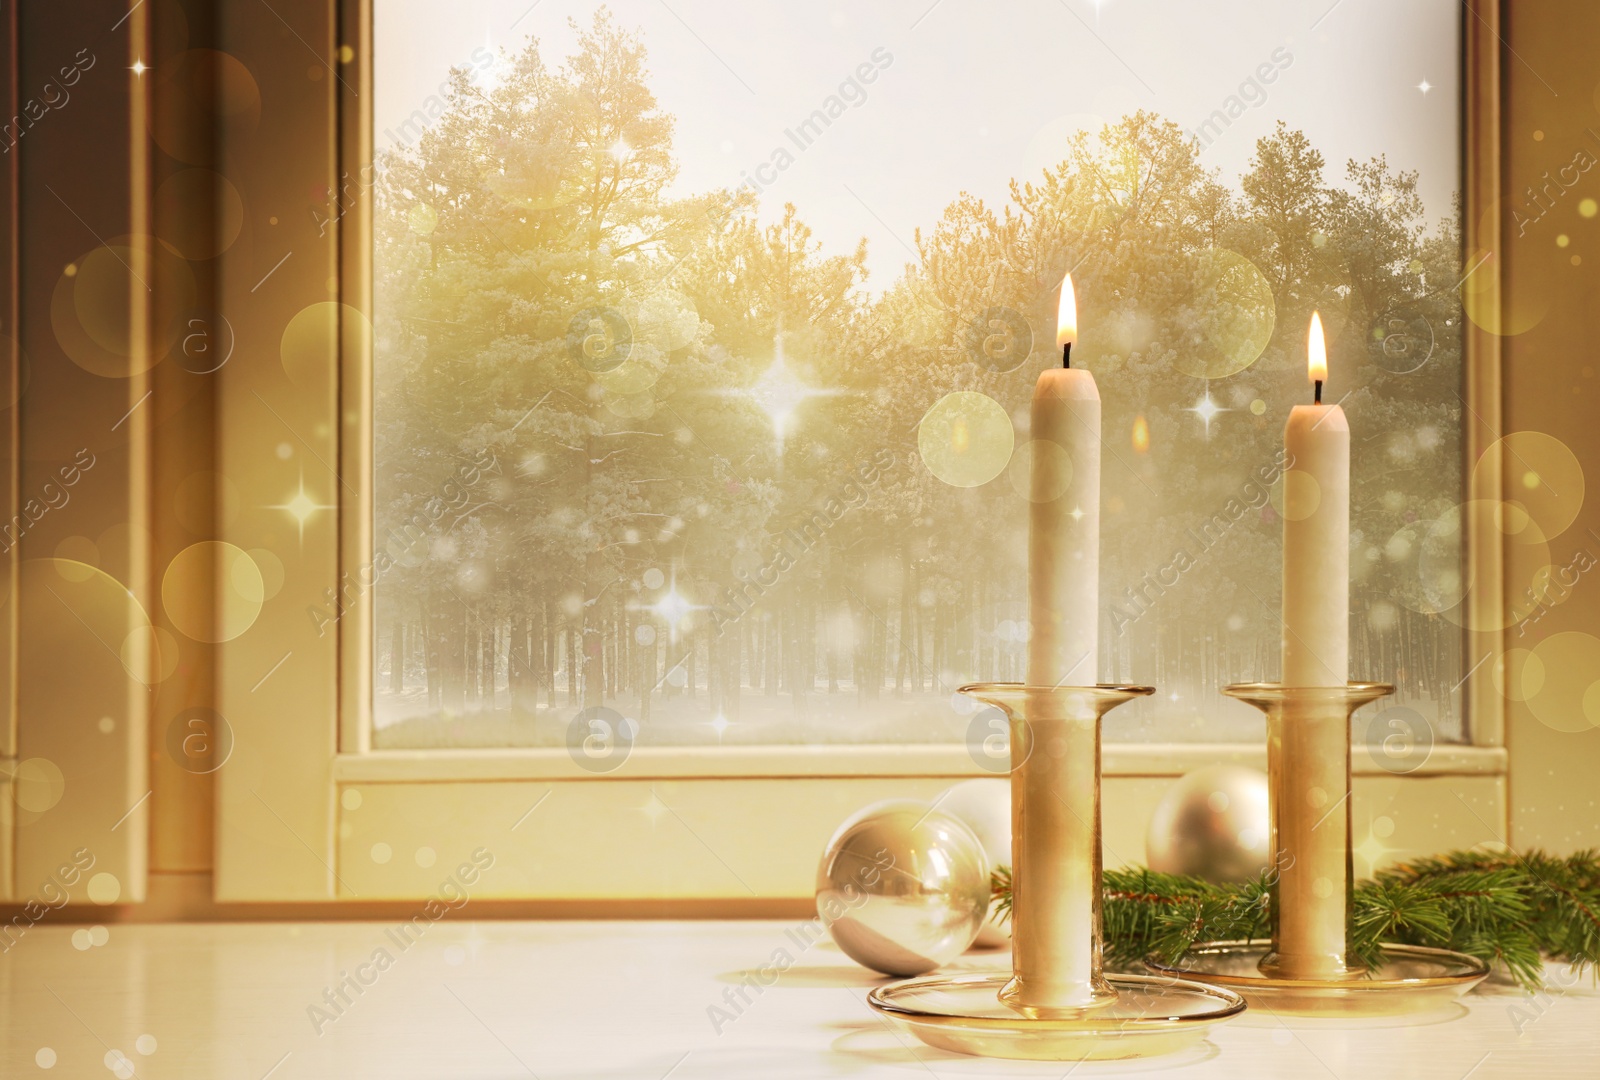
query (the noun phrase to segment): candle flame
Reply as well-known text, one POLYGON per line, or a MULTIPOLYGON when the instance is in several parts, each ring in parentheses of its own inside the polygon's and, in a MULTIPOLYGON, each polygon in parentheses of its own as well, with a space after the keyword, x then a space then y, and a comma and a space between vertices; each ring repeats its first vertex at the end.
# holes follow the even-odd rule
POLYGON ((1148 451, 1150 443, 1150 436, 1148 423, 1144 415, 1140 414, 1135 417, 1132 432, 1132 446, 1136 453, 1143 454, 1148 451))
POLYGON ((1311 317, 1308 339, 1308 378, 1313 383, 1326 381, 1328 369, 1325 337, 1319 313, 1314 311, 1311 317))
POLYGON ((1056 344, 1058 348, 1075 342, 1077 334, 1077 327, 1075 293, 1070 273, 1063 278, 1060 290, 1058 312, 1058 326, 1056 344))
POLYGON ((951 439, 952 450, 957 453, 965 453, 969 446, 970 438, 966 421, 962 419, 956 421, 952 428, 951 439))

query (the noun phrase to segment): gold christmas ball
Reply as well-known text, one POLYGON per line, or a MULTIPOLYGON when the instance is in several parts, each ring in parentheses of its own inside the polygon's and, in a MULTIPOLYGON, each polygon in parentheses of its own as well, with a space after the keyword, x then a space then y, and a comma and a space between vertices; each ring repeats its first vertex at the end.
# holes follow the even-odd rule
POLYGON ((911 976, 931 971, 960 955, 973 943, 988 913, 990 894, 988 859, 979 840, 964 823, 924 802, 901 799, 874 804, 847 819, 829 842, 818 867, 816 895, 818 915, 841 950, 865 967, 890 975, 911 976))
POLYGON ((1177 780, 1158 802, 1149 827, 1146 843, 1147 866, 1154 871, 1195 876, 1218 884, 1253 880, 1271 864, 1268 786, 1265 773, 1238 765, 1212 765, 1191 772, 1177 780))

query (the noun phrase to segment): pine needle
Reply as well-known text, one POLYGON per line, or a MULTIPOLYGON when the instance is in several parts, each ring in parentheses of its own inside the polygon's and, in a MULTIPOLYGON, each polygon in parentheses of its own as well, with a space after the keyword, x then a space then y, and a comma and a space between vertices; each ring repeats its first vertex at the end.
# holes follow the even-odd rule
MULTIPOLYGON (((1527 989, 1540 988, 1545 958, 1564 961, 1592 975, 1600 964, 1600 856, 1589 850, 1561 858, 1540 852, 1458 851, 1390 867, 1354 887, 1347 936, 1349 958, 1375 967, 1384 944, 1424 945, 1460 951, 1499 966, 1527 989)), ((1260 939, 1270 935, 1271 882, 1268 874, 1245 884, 1225 885, 1136 867, 1106 871, 1103 876, 1103 934, 1106 959, 1125 965, 1152 954, 1173 963, 1199 943, 1260 939)), ((994 911, 1001 922, 1010 918, 1011 872, 1003 866, 993 876, 994 911)))

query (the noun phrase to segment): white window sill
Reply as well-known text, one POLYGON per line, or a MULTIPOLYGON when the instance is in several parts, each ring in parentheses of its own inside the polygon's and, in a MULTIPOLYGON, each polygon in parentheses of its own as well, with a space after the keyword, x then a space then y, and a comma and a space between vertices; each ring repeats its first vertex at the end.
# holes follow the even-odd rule
MULTIPOLYGON (((730 1078, 1061 1076, 1070 1066, 978 1060, 940 1052, 890 1032, 864 1001, 876 978, 823 941, 803 950, 785 933, 795 922, 473 922, 470 902, 430 923, 418 904, 420 935, 404 949, 390 932, 395 922, 111 925, 106 944, 75 950, 70 924, 38 925, 8 952, 0 998, 10 1035, 0 1047, 0 1076, 42 1075, 34 1056, 48 1046, 64 1076, 100 1075, 109 1049, 121 1049, 142 1077, 394 1078, 626 1077, 644 1080, 730 1078), (713 1025, 712 1005, 731 1013, 728 998, 745 973, 770 965, 777 949, 789 949, 795 963, 729 1020, 713 1025), (323 997, 346 972, 374 978, 335 1012, 323 997), (390 956, 385 971, 366 967, 380 948, 390 956), (152 1055, 135 1050, 144 1035, 156 1038, 152 1055)), ((1162 1076, 1177 1066, 1193 1078, 1571 1076, 1593 1075, 1600 990, 1553 966, 1546 995, 1530 995, 1491 981, 1439 1016, 1402 1023, 1281 1021, 1267 1013, 1249 1013, 1217 1029, 1199 1052, 1145 1062, 1082 1066, 1083 1075, 1162 1076)), ((971 953, 961 966, 1004 966, 1005 953, 971 953)))
MULTIPOLYGON (((614 771, 596 772, 578 768, 565 748, 385 750, 337 755, 333 766, 336 782, 538 780, 703 778, 712 777, 975 776, 1004 775, 981 769, 965 746, 954 744, 896 744, 888 745, 822 745, 721 747, 638 747, 614 771)), ((1105 743, 1102 750, 1102 774, 1109 777, 1178 776, 1205 765, 1224 762, 1266 769, 1265 745, 1254 743, 1105 743)), ((1359 776, 1480 776, 1505 774, 1507 754, 1503 748, 1450 744, 1435 744, 1424 760, 1386 768, 1362 742, 1352 745, 1352 772, 1359 776)))

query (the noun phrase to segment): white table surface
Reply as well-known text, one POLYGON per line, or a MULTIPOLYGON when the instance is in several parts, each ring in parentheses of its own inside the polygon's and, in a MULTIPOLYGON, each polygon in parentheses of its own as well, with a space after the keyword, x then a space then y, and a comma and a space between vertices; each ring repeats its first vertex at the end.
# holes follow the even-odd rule
MULTIPOLYGON (((1048 1064, 983 1060, 936 1051, 888 1029, 867 1006, 865 996, 876 980, 825 941, 800 950, 780 922, 469 922, 462 912, 437 921, 408 949, 399 948, 386 923, 111 925, 98 946, 69 926, 36 925, 0 958, 0 1077, 85 1078, 115 1076, 113 1050, 126 1056, 123 1076, 204 1080, 326 1078, 624 1078, 692 1080, 696 1078, 1135 1077, 1147 1076, 1484 1080, 1495 1077, 1600 1077, 1600 990, 1552 966, 1548 995, 1531 996, 1503 983, 1481 986, 1458 1008, 1420 1024, 1290 1021, 1249 1013, 1220 1028, 1200 1052, 1139 1062, 1048 1064), (718 1032, 707 1013, 744 974, 769 963, 778 948, 793 954, 795 964, 718 1032), (354 972, 383 948, 393 960, 338 1017, 317 1028, 307 1011, 345 971, 354 972), (49 1070, 37 1063, 45 1047, 56 1057, 49 1070), (154 1037, 153 1053, 140 1053, 140 1036, 154 1037)), ((1005 967, 1005 953, 971 953, 959 967, 1005 967)))

